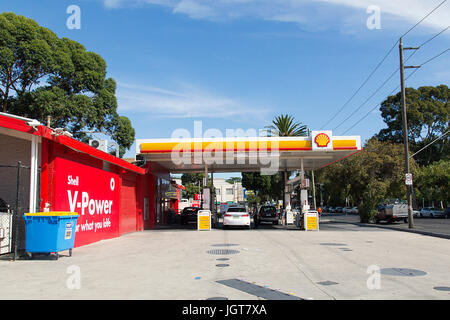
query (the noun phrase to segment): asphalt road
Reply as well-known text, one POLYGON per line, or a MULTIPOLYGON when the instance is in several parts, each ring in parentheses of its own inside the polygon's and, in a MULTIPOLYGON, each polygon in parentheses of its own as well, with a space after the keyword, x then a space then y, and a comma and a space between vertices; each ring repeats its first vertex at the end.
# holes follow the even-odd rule
MULTIPOLYGON (((395 229, 393 230, 411 231, 420 232, 424 234, 428 234, 432 235, 445 237, 450 239, 450 219, 440 218, 420 218, 416 217, 414 220, 414 229, 409 229, 409 223, 399 222, 390 223, 384 222, 380 222, 380 224, 376 224, 372 223, 370 225, 381 227, 395 229)), ((360 221, 359 216, 353 214, 349 215, 341 214, 325 213, 322 215, 324 219, 335 222, 340 222, 359 223, 360 221)))
POLYGON ((450 272, 450 240, 399 231, 329 221, 323 216, 319 231, 303 231, 282 226, 262 225, 258 229, 197 231, 189 228, 152 230, 134 233, 73 249, 73 257, 63 256, 58 260, 52 260, 48 257, 32 260, 19 260, 13 263, 4 257, 0 257, 0 299, 199 299, 224 298, 234 300, 255 299, 450 299, 450 272))

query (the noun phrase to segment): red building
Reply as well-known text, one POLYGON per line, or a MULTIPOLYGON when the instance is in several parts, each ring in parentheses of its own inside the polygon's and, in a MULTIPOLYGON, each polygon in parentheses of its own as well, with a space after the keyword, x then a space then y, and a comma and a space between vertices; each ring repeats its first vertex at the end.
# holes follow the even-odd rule
POLYGON ((77 223, 75 247, 81 246, 101 240, 117 237, 123 234, 153 228, 158 224, 168 223, 168 212, 178 211, 178 202, 180 198, 180 190, 185 188, 171 182, 169 172, 160 165, 148 162, 142 167, 137 166, 74 139, 62 130, 54 130, 40 124, 33 120, 0 113, 0 182, 0 199, 18 213, 45 211, 66 211, 77 212, 80 216, 77 223), (16 166, 21 162, 21 170, 16 166))

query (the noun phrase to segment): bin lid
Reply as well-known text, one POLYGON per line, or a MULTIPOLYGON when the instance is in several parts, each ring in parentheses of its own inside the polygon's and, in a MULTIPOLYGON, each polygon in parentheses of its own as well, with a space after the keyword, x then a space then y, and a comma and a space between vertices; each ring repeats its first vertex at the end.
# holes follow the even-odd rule
POLYGON ((73 212, 53 211, 51 212, 46 212, 28 213, 24 213, 25 216, 78 216, 78 213, 74 212, 73 212))

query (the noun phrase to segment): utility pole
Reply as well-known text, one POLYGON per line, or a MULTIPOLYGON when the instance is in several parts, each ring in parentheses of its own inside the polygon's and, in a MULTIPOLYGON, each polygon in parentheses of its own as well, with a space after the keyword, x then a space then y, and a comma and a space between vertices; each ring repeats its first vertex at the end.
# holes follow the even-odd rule
MULTIPOLYGON (((400 38, 399 43, 400 70, 401 92, 402 115, 403 137, 404 142, 405 164, 405 182, 406 180, 406 176, 410 175, 409 156, 409 152, 408 129, 407 122, 406 99, 406 94, 404 74, 404 68, 420 68, 416 66, 409 66, 405 67, 403 60, 403 50, 416 50, 420 48, 403 48, 402 38, 400 38)), ((411 189, 412 185, 406 185, 407 193, 408 219, 409 224, 409 228, 414 228, 413 214, 412 203, 412 194, 411 189)))
POLYGON ((312 181, 312 190, 313 204, 314 210, 317 210, 316 201, 315 183, 314 174, 314 170, 311 171, 312 181))

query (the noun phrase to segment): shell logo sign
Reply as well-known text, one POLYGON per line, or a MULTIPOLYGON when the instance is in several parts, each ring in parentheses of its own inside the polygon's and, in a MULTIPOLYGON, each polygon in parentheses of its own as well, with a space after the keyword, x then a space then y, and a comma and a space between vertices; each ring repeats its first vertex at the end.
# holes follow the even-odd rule
POLYGON ((315 137, 314 141, 317 145, 319 147, 327 147, 331 140, 330 139, 328 135, 324 133, 320 133, 315 137))
POLYGON ((312 144, 312 150, 315 151, 326 151, 333 150, 333 148, 332 131, 313 131, 311 132, 312 144))

